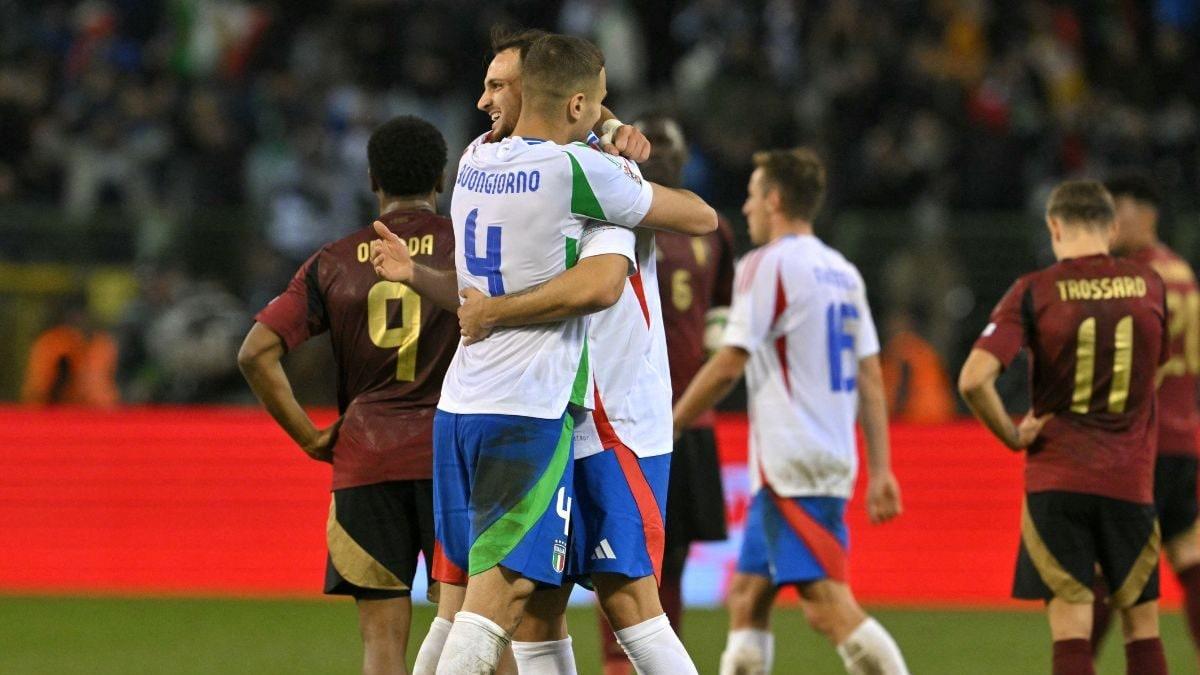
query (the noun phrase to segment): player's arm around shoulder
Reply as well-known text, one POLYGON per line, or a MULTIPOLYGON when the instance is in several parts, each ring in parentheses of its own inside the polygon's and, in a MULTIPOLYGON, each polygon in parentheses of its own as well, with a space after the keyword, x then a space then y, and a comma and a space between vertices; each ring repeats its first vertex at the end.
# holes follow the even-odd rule
POLYGON ((671 188, 651 182, 653 197, 650 208, 642 224, 643 226, 695 236, 707 235, 718 228, 718 220, 716 211, 695 193, 681 188, 671 188))
POLYGON ((595 211, 575 209, 575 214, 626 227, 642 226, 695 236, 705 235, 717 229, 718 221, 716 211, 698 196, 688 190, 663 186, 644 179, 636 165, 623 158, 614 158, 580 144, 567 149, 576 172, 574 185, 581 188, 580 177, 586 184, 591 194, 581 194, 578 189, 574 197, 583 197, 581 204, 595 204, 595 211))

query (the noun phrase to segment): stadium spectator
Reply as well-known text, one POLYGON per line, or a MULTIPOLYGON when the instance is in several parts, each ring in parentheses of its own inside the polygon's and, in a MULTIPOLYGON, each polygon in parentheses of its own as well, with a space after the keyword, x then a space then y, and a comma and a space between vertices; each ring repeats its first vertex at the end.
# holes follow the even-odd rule
POLYGON ((21 396, 22 402, 35 405, 58 405, 63 404, 107 408, 115 405, 120 401, 115 379, 117 350, 115 341, 107 332, 100 330, 88 316, 86 306, 82 298, 71 298, 65 305, 55 323, 38 336, 30 350, 21 396))
POLYGON ((944 423, 954 419, 955 405, 951 392, 950 382, 941 358, 933 346, 918 333, 911 316, 902 311, 890 315, 885 324, 885 342, 881 355, 881 364, 890 419, 906 423, 931 425, 944 423))
MULTIPOLYGON (((348 227, 367 215, 370 199, 361 186, 363 131, 396 114, 418 113, 442 129, 451 148, 463 148, 469 135, 475 66, 487 50, 487 30, 498 21, 588 32, 605 45, 613 60, 613 88, 629 118, 651 106, 674 114, 691 138, 688 184, 726 214, 736 211, 752 148, 818 139, 836 180, 830 187, 831 206, 963 210, 1018 209, 1066 175, 1135 164, 1151 167, 1175 211, 1200 207, 1200 69, 1194 68, 1200 36, 1192 1, 1090 6, 1044 0, 891 3, 682 0, 661 4, 588 0, 507 0, 480 8, 463 0, 316 4, 244 1, 199 4, 193 12, 173 12, 154 2, 10 3, 0 10, 0 200, 65 221, 53 208, 64 207, 105 246, 87 249, 116 263, 161 256, 186 237, 181 255, 196 269, 217 267, 240 296, 248 295, 234 252, 250 237, 293 262, 312 250, 314 223, 348 227)), ((942 328, 962 320, 929 310, 923 331, 946 358, 966 350, 964 342, 942 328)), ((4 243, 8 259, 29 259, 36 247, 4 243)), ((883 291, 891 284, 874 277, 870 285, 883 291)), ((863 266, 870 277, 887 272, 863 266)))

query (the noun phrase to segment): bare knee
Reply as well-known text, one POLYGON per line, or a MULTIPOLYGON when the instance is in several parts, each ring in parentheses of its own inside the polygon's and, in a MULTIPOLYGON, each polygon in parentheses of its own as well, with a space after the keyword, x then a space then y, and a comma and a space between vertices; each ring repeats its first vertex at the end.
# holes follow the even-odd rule
POLYGON ((397 598, 366 600, 358 600, 360 632, 364 641, 375 640, 394 640, 399 637, 407 638, 411 616, 411 599, 406 597, 397 598))
POLYGON ((810 626, 834 644, 841 644, 866 618, 866 614, 857 603, 848 586, 844 583, 826 580, 800 585, 804 615, 810 626))
POLYGON ((775 595, 775 588, 768 578, 751 575, 739 574, 734 577, 726 599, 731 618, 732 629, 749 628, 766 629, 769 625, 771 609, 775 595))
POLYGON ((402 668, 405 661, 411 617, 411 601, 409 597, 368 600, 358 598, 359 624, 364 653, 363 672, 368 674, 396 672, 397 667, 402 668))
POLYGON ((1133 607, 1121 610, 1123 634, 1126 643, 1138 640, 1155 638, 1159 636, 1159 622, 1157 601, 1149 601, 1133 607))
POLYGON ((1047 610, 1052 640, 1057 641, 1073 639, 1090 639, 1092 629, 1093 613, 1092 603, 1068 602, 1059 598, 1053 598, 1047 605, 1047 610))
POLYGON ((535 588, 534 582, 507 568, 498 566, 471 577, 463 601, 462 610, 483 616, 493 621, 509 634, 513 633, 521 622, 526 605, 535 588))
POLYGON ((613 574, 594 574, 593 580, 601 607, 613 630, 621 630, 661 615, 663 611, 654 576, 649 576, 635 579, 613 574))
POLYGON ((514 641, 525 642, 537 642, 561 640, 567 638, 567 627, 565 612, 572 586, 568 585, 560 588, 534 591, 526 602, 524 615, 513 636, 514 641))

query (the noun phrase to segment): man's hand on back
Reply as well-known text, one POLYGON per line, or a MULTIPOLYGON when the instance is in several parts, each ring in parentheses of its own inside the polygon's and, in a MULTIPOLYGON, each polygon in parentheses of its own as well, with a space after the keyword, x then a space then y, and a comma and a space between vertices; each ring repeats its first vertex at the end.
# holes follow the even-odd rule
POLYGON ((382 222, 377 220, 372 224, 379 238, 370 242, 371 261, 378 276, 383 279, 395 282, 408 282, 412 280, 414 269, 414 265, 404 240, 387 228, 382 222))

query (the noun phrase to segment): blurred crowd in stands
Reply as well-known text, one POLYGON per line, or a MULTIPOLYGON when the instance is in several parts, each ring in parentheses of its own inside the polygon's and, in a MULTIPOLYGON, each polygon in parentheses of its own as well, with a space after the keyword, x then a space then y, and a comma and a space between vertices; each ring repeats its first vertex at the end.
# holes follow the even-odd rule
MULTIPOLYGON (((364 146, 372 127, 398 113, 418 113, 441 128, 451 147, 462 147, 488 123, 475 109, 492 25, 534 26, 588 36, 606 52, 611 108, 628 121, 649 110, 670 111, 682 121, 691 143, 686 182, 736 222, 754 149, 803 143, 816 146, 831 168, 829 212, 878 207, 910 214, 912 242, 874 282, 921 292, 959 293, 961 264, 942 255, 944 284, 921 283, 931 250, 939 250, 958 212, 996 209, 1038 212, 1047 187, 1065 176, 1096 175, 1135 165, 1151 172, 1168 198, 1168 210, 1196 210, 1200 145, 1200 0, 1107 1, 861 0, 360 0, 164 0, 0 1, 0 203, 34 203, 56 208, 74 223, 117 212, 131 235, 118 254, 137 266, 140 292, 116 330, 125 400, 187 400, 213 393, 138 376, 154 348, 157 322, 186 306, 175 331, 221 334, 229 316, 244 317, 279 291, 294 268, 320 244, 363 225, 371 209, 364 146)), ((901 321, 924 318, 908 332, 924 333, 944 359, 953 348, 954 311, 899 312, 901 321)), ((876 299, 901 310, 921 303, 891 289, 876 299)), ((181 356, 200 361, 204 349, 196 348, 181 356)), ((936 308, 964 301, 937 297, 936 308)))

